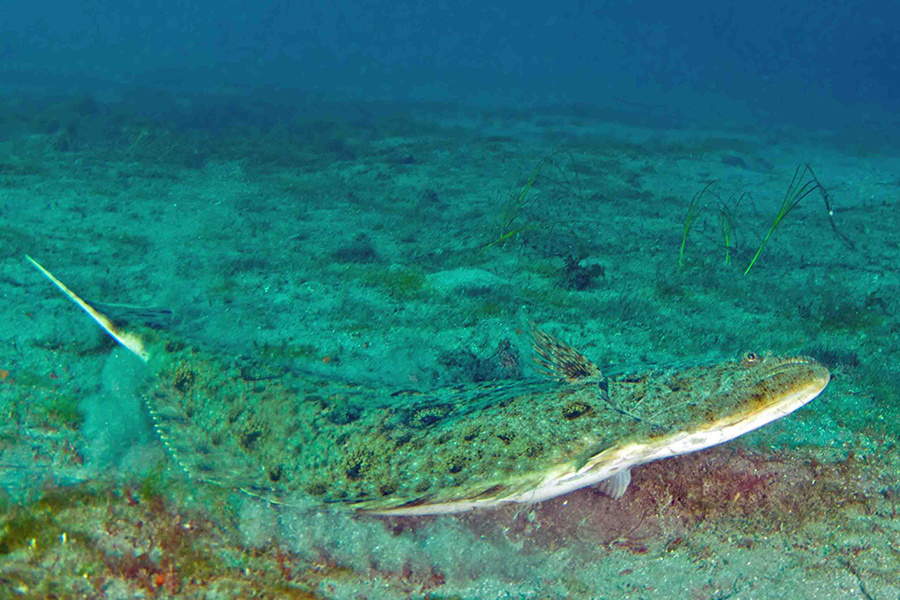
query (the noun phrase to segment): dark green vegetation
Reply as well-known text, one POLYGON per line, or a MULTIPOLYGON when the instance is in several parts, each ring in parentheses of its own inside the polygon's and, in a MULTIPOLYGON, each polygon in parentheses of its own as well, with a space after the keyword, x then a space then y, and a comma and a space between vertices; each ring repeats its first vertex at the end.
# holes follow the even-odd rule
POLYGON ((214 590, 236 597, 273 597, 315 600, 316 580, 324 575, 341 578, 342 569, 326 569, 324 574, 308 564, 300 567, 296 558, 274 549, 253 550, 234 545, 229 539, 223 513, 216 513, 217 525, 199 511, 176 507, 171 481, 164 487, 161 480, 121 486, 95 484, 63 489, 46 488, 39 498, 21 505, 0 501, 0 583, 5 591, 16 591, 16 598, 87 597, 102 594, 112 586, 135 597, 151 594, 155 597, 191 597, 214 590))
POLYGON ((715 183, 713 180, 693 196, 688 206, 684 220, 684 228, 681 245, 679 251, 679 266, 684 267, 684 250, 688 235, 696 219, 707 206, 702 200, 704 196, 715 183))
MULTIPOLYGON (((717 181, 710 181, 693 196, 685 212, 681 245, 679 249, 679 267, 685 267, 684 252, 689 233, 700 215, 710 203, 715 202, 718 207, 718 220, 720 235, 720 243, 724 249, 726 267, 731 264, 732 252, 737 249, 736 211, 745 200, 752 201, 749 192, 738 190, 732 191, 729 198, 725 200, 710 190, 717 181), (703 201, 706 196, 712 196, 711 200, 703 201)), ((827 191, 816 176, 810 165, 806 163, 797 167, 785 193, 781 204, 769 228, 745 269, 743 274, 747 275, 759 258, 762 252, 783 220, 809 195, 818 192, 824 202, 825 211, 831 228, 836 237, 850 249, 855 249, 853 243, 836 227, 833 208, 827 191)))
POLYGON ((776 229, 785 217, 806 197, 817 190, 822 189, 821 185, 809 165, 805 164, 797 167, 793 177, 788 187, 781 205, 774 219, 770 228, 763 239, 759 248, 743 273, 748 274, 776 229))

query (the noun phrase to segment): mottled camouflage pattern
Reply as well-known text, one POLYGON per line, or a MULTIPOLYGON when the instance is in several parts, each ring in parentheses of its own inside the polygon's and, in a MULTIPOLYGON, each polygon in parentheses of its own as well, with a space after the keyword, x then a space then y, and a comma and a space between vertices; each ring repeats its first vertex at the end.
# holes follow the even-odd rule
POLYGON ((160 434, 178 462, 194 478, 244 490, 273 500, 295 498, 298 491, 319 501, 381 511, 397 507, 456 502, 468 499, 501 498, 532 489, 562 464, 578 468, 606 449, 698 429, 705 424, 749 414, 818 376, 825 370, 811 359, 750 356, 710 366, 642 370, 602 378, 594 365, 548 335, 536 332, 538 355, 557 380, 511 381, 437 389, 429 392, 405 391, 394 392, 307 375, 245 359, 233 359, 172 340, 160 340, 149 347, 153 372, 144 393, 160 434), (567 376, 566 368, 574 363, 576 376, 567 376))
POLYGON ((153 327, 123 328, 74 293, 29 256, 30 262, 120 343, 146 362, 150 371, 143 394, 163 443, 191 477, 278 501, 310 499, 372 511, 423 514, 550 498, 595 483, 616 498, 626 491, 631 466, 720 444, 786 415, 813 399, 828 384, 829 372, 811 358, 746 355, 741 359, 712 365, 641 370, 604 376, 598 367, 574 349, 533 327, 535 357, 548 379, 450 387, 427 392, 386 390, 307 374, 286 365, 200 348, 153 327))

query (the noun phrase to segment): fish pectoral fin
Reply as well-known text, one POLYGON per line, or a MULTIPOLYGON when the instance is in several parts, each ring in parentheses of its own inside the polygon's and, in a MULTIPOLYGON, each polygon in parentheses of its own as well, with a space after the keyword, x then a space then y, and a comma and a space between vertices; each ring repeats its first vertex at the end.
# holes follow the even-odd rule
POLYGON ((598 490, 614 499, 620 499, 626 492, 631 480, 631 473, 630 469, 625 469, 596 484, 598 490))

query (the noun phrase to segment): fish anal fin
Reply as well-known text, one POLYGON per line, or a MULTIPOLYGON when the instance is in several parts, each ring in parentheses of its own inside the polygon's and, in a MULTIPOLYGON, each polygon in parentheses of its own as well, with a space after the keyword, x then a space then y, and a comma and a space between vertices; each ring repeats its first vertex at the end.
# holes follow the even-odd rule
POLYGON ((533 341, 533 349, 535 353, 535 360, 546 376, 571 382, 593 379, 600 379, 602 376, 600 368, 581 353, 570 346, 538 328, 533 322, 529 322, 533 341))

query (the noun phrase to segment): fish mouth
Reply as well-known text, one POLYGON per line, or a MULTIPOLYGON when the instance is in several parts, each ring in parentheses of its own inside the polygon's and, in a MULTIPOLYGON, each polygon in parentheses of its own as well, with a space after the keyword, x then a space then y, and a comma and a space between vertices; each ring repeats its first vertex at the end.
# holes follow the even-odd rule
POLYGON ((794 377, 802 377, 807 376, 811 378, 819 379, 824 376, 826 380, 830 378, 830 373, 827 368, 813 358, 805 356, 794 356, 796 357, 780 358, 776 359, 776 363, 772 365, 760 379, 761 380, 772 378, 783 374, 787 374, 794 377))
POLYGON ((754 382, 741 391, 733 412, 722 415, 693 432, 686 432, 675 436, 675 443, 669 446, 669 452, 662 454, 671 456, 701 449, 729 441, 790 414, 808 403, 820 394, 830 381, 830 371, 811 357, 794 357, 789 359, 781 359, 758 376, 754 382))
POLYGON ((753 417, 756 413, 774 413, 771 418, 762 424, 793 412, 810 401, 823 391, 830 380, 830 371, 812 358, 800 356, 778 360, 759 375, 756 381, 743 392, 742 409, 734 412, 733 419, 738 421, 753 417))
POLYGON ((830 381, 829 370, 813 359, 806 357, 794 357, 786 359, 777 359, 766 365, 757 365, 760 372, 742 382, 738 390, 733 390, 730 409, 689 430, 683 430, 648 442, 632 444, 605 452, 591 458, 584 470, 606 467, 615 462, 629 467, 665 458, 686 454, 727 442, 790 414, 805 405, 821 393, 830 381))

